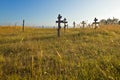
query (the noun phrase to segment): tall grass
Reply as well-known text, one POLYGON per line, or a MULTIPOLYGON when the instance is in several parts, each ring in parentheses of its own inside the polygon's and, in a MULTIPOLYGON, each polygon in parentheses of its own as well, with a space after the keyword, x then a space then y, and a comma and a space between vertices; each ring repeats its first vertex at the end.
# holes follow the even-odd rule
POLYGON ((0 76, 0 80, 120 80, 120 48, 120 31, 119 26, 108 25, 110 26, 105 26, 95 30, 96 29, 68 29, 64 34, 64 30, 61 30, 62 35, 59 39, 56 34, 57 34, 56 29, 47 29, 29 28, 25 28, 25 32, 21 32, 21 27, 0 27, 0 76))

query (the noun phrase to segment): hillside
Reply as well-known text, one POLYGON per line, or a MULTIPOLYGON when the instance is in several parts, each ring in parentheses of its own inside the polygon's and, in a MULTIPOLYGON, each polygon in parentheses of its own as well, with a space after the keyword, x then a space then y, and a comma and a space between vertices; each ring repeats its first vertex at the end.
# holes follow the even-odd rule
POLYGON ((0 80, 120 80, 120 26, 106 26, 96 29, 88 29, 90 28, 84 29, 69 29, 64 33, 63 29, 60 38, 57 37, 57 30, 55 29, 49 29, 29 28, 25 28, 25 32, 22 32, 20 27, 0 27, 0 80))

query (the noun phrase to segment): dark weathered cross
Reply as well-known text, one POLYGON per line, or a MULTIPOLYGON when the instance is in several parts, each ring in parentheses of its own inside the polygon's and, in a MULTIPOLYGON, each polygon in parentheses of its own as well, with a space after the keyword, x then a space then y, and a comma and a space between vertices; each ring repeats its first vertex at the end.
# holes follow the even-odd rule
POLYGON ((55 22, 58 23, 58 37, 60 37, 60 35, 61 23, 65 22, 62 20, 61 19, 62 17, 59 13, 58 17, 58 21, 55 22))
POLYGON ((97 28, 97 25, 96 27, 98 19, 96 17, 94 20, 95 28, 97 28))
POLYGON ((24 30, 25 20, 23 20, 23 25, 22 30, 24 33, 24 30))
POLYGON ((84 22, 86 21, 82 21, 81 25, 82 24, 83 24, 83 28, 84 28, 86 23, 84 22))
POLYGON ((68 23, 65 17, 63 21, 64 25, 64 32, 65 32, 67 25, 66 24, 68 23))
POLYGON ((75 24, 76 24, 74 20, 73 24, 73 28, 75 28, 75 24))

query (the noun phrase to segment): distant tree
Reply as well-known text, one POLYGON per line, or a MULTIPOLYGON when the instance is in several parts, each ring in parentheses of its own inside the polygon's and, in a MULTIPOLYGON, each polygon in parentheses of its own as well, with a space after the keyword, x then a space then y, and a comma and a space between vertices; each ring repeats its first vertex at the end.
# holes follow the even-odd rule
POLYGON ((115 18, 114 17, 112 21, 113 23, 114 24, 118 24, 119 23, 119 19, 115 18))
POLYGON ((100 24, 102 25, 111 24, 120 24, 120 23, 119 19, 113 17, 113 19, 108 18, 107 20, 103 19, 100 20, 100 24))
POLYGON ((107 24, 118 24, 119 20, 119 19, 113 17, 113 19, 109 19, 111 18, 107 19, 107 24))
POLYGON ((113 20, 109 18, 107 20, 107 24, 113 24, 113 20))
POLYGON ((100 19, 100 24, 105 25, 107 24, 107 20, 103 19, 101 21, 100 19))

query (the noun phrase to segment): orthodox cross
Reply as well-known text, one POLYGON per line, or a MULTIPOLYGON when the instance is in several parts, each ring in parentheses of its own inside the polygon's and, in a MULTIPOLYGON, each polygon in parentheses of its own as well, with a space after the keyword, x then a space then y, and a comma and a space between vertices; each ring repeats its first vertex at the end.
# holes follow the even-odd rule
POLYGON ((64 25, 64 32, 65 32, 67 25, 65 24, 69 23, 65 20, 67 19, 65 17, 63 21, 64 25))
POLYGON ((86 23, 84 22, 86 21, 82 21, 81 25, 82 24, 83 24, 83 28, 84 28, 86 23))
POLYGON ((96 18, 94 19, 95 29, 98 27, 96 26, 97 24, 98 19, 96 18))
POLYGON ((58 21, 55 22, 58 23, 58 37, 60 37, 60 35, 61 23, 65 22, 62 20, 61 19, 62 17, 59 13, 58 17, 58 21))

